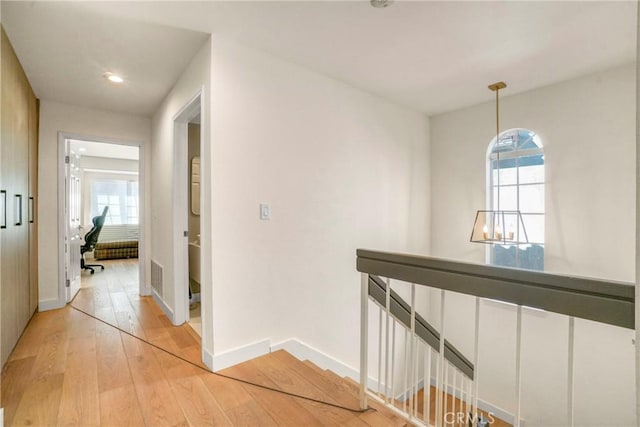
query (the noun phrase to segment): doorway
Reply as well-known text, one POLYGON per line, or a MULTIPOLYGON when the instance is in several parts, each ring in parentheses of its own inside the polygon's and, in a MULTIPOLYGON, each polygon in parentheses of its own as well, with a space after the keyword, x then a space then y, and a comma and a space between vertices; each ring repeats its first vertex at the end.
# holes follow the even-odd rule
POLYGON ((68 303, 75 297, 81 287, 90 285, 93 280, 122 280, 113 277, 126 271, 129 285, 135 286, 138 294, 143 295, 145 291, 144 203, 144 193, 145 189, 143 148, 141 144, 122 141, 117 141, 59 133, 60 166, 59 171, 59 220, 60 264, 59 270, 60 286, 59 295, 68 303), (126 270, 120 264, 126 265, 126 270))
POLYGON ((188 159, 189 202, 187 207, 188 217, 188 234, 189 238, 188 247, 189 307, 189 314, 188 323, 197 334, 202 336, 201 299, 201 249, 201 208, 200 204, 201 170, 200 142, 201 128, 200 114, 188 123, 187 129, 188 159))
POLYGON ((204 178, 207 165, 203 147, 202 98, 202 90, 199 90, 174 117, 174 188, 173 192, 174 206, 174 290, 175 302, 174 313, 175 324, 188 323, 204 340, 202 319, 207 308, 207 300, 199 298, 200 290, 204 286, 207 266, 203 264, 203 252, 201 248, 207 244, 203 216, 206 200, 203 196, 206 183, 204 178))

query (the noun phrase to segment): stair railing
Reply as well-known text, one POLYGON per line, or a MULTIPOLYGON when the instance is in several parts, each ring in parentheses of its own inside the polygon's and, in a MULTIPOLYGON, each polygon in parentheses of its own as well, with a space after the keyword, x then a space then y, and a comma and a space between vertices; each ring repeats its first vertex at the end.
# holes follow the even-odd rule
POLYGON ((553 312, 568 316, 568 331, 567 426, 574 426, 574 330, 576 317, 634 330, 634 286, 630 284, 533 271, 506 268, 411 255, 381 252, 359 249, 357 253, 357 270, 362 273, 361 294, 360 404, 365 409, 369 398, 377 401, 416 425, 436 426, 451 425, 488 425, 494 416, 479 409, 477 371, 479 357, 480 299, 490 299, 516 305, 515 404, 513 411, 513 425, 522 426, 521 386, 522 382, 522 308, 526 307, 553 312), (445 338, 446 328, 445 320, 446 296, 450 291, 475 297, 475 330, 472 363, 445 338), (439 332, 416 311, 416 291, 429 289, 440 294, 439 332), (378 307, 377 332, 369 327, 376 324, 375 319, 369 317, 370 300, 378 307), (374 352, 373 380, 369 376, 369 351, 378 344, 374 352), (401 291, 410 302, 406 302, 400 295, 401 291))

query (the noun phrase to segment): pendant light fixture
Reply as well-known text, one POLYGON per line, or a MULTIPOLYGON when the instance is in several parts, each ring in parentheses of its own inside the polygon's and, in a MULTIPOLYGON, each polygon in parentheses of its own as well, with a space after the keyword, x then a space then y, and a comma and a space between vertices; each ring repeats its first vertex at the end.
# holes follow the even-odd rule
MULTIPOLYGON (((496 161, 495 173, 496 185, 495 184, 496 192, 495 209, 489 210, 478 210, 476 216, 472 232, 470 241, 476 243, 510 245, 528 244, 528 238, 520 210, 500 210, 500 154, 502 147, 500 136, 499 111, 499 90, 506 88, 506 83, 502 82, 498 82, 488 86, 488 88, 496 93, 496 141, 492 151, 496 153, 496 161)), ((490 173, 494 174, 493 159, 491 156, 490 161, 490 173)))

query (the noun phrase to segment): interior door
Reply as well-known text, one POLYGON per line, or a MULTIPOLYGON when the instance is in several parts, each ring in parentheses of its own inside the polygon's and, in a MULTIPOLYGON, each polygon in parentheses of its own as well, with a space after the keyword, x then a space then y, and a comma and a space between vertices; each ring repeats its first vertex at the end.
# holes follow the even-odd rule
POLYGON ((80 182, 79 155, 71 151, 70 145, 70 141, 66 139, 65 144, 65 225, 67 223, 65 241, 66 255, 66 270, 67 302, 70 302, 79 290, 81 282, 81 258, 80 247, 82 243, 82 237, 80 231, 80 208, 81 197, 80 182))

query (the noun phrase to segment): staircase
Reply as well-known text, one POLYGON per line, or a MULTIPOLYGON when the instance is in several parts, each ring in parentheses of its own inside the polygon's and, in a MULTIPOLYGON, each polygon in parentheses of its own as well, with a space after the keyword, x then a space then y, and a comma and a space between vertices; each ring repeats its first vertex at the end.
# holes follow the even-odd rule
POLYGON ((467 263, 429 257, 364 250, 357 250, 357 270, 361 273, 360 372, 360 408, 376 401, 413 424, 424 426, 475 425, 509 425, 497 419, 496 414, 517 426, 561 425, 568 426, 638 425, 631 402, 635 400, 632 377, 633 359, 640 360, 640 347, 628 345, 634 332, 635 285, 596 279, 467 263), (632 396, 624 401, 606 402, 594 390, 607 389, 610 396, 632 396), (607 372, 595 379, 597 372, 607 372))
MULTIPOLYGON (((253 386, 246 387, 258 403, 278 425, 318 425, 407 426, 411 424, 388 408, 373 400, 369 401, 370 410, 359 412, 359 384, 350 378, 340 376, 329 370, 324 370, 307 360, 301 361, 284 350, 280 350, 218 372, 217 373, 286 393, 282 395, 272 391, 253 386), (290 399, 287 394, 303 397, 290 399)), ((432 422, 435 417, 435 392, 431 392, 431 405, 432 422)), ((505 427, 511 425, 501 420, 496 419, 490 424, 494 427, 505 427)), ((416 397, 419 409, 423 407, 424 392, 420 390, 416 397)), ((465 426, 460 421, 447 424, 453 426, 465 426)), ((396 406, 401 410, 404 403, 400 401, 395 401, 396 406)), ((449 408, 453 406, 453 399, 449 396, 449 408)))
MULTIPOLYGON (((300 361, 283 349, 217 372, 223 375, 262 386, 266 388, 247 385, 243 386, 259 406, 263 408, 276 425, 338 425, 369 426, 407 426, 411 424, 377 402, 370 402, 370 410, 359 412, 359 387, 357 383, 347 378, 343 378, 328 370, 323 370, 309 361, 300 361), (265 388, 277 390, 287 394, 274 392, 265 388), (292 398, 291 395, 301 396, 305 398, 292 398)), ((263 419, 261 425, 271 424, 263 419)))

